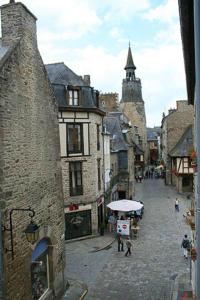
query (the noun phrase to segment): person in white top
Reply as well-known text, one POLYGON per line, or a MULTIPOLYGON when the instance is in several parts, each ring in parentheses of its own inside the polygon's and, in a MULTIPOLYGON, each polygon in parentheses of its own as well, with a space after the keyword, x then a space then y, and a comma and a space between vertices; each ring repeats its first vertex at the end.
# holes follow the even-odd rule
POLYGON ((179 212, 179 202, 178 198, 176 198, 175 203, 175 211, 179 212))

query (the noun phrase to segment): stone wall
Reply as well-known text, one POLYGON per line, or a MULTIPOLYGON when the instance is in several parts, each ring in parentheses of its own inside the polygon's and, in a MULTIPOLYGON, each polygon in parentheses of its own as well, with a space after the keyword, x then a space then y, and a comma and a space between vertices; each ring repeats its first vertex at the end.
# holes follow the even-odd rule
POLYGON ((174 111, 167 115, 163 121, 162 139, 163 151, 162 149, 163 153, 162 156, 165 162, 166 166, 166 182, 167 184, 171 184, 173 182, 171 172, 171 161, 169 157, 169 155, 170 151, 174 148, 189 125, 192 125, 194 122, 194 109, 192 105, 188 105, 186 101, 177 101, 177 110, 174 111))
MULTIPOLYGON (((58 113, 55 98, 37 47, 35 32, 35 17, 20 3, 4 5, 1 10, 2 18, 2 28, 3 42, 8 43, 15 41, 17 37, 22 38, 0 71, 0 186, 1 199, 6 203, 5 215, 5 226, 9 228, 9 211, 13 208, 26 208, 30 207, 35 210, 34 220, 40 227, 40 234, 39 239, 48 238, 53 249, 50 263, 52 268, 51 279, 52 296, 60 295, 63 287, 62 275, 63 271, 64 239, 63 241, 64 225, 63 197, 60 161, 60 155, 59 134, 57 118, 58 113)), ((10 252, 4 251, 6 284, 6 300, 31 299, 31 278, 30 274, 31 256, 33 250, 36 245, 30 246, 25 237, 24 230, 30 222, 29 213, 19 212, 13 212, 14 259, 12 260, 10 252)), ((10 237, 9 232, 5 231, 4 238, 4 249, 10 249, 10 237)))
POLYGON ((148 155, 147 139, 146 120, 145 110, 143 101, 140 101, 136 102, 122 102, 120 103, 120 107, 127 117, 131 120, 132 124, 137 126, 138 128, 138 132, 139 134, 142 138, 143 143, 142 147, 145 152, 145 161, 147 161, 148 155))
POLYGON ((118 101, 119 95, 116 93, 106 93, 104 94, 100 94, 100 100, 102 104, 102 106, 105 110, 109 112, 118 111, 119 105, 119 99, 118 101))

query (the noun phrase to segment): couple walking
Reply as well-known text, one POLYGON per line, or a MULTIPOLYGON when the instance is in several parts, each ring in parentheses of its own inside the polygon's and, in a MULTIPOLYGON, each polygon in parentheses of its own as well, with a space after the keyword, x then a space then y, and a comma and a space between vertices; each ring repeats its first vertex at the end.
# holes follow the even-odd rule
MULTIPOLYGON (((117 235, 118 245, 118 252, 123 251, 124 251, 124 244, 121 234, 119 234, 117 235)), ((128 256, 128 254, 131 255, 131 251, 132 245, 130 238, 128 237, 126 241, 126 244, 127 250, 125 254, 125 256, 128 256)))

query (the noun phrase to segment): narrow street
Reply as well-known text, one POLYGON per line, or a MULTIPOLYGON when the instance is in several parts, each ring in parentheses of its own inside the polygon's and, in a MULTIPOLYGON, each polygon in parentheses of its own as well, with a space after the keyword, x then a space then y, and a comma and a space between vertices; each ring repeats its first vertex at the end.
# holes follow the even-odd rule
POLYGON ((182 255, 181 243, 183 235, 187 233, 189 235, 189 227, 185 223, 183 216, 190 202, 184 195, 178 195, 174 188, 165 186, 163 180, 159 179, 149 179, 137 184, 137 190, 136 199, 143 201, 145 209, 143 218, 140 222, 140 230, 138 238, 133 241, 133 252, 131 257, 124 257, 124 252, 117 252, 117 242, 114 242, 108 250, 104 250, 97 252, 92 251, 98 243, 107 237, 100 237, 66 244, 66 277, 84 281, 88 285, 89 291, 85 298, 89 300, 117 299, 130 300, 169 300, 174 281, 178 274, 188 273, 188 278, 190 271, 190 264, 189 259, 185 260, 182 255), (180 201, 180 213, 174 211, 174 202, 176 196, 180 201))

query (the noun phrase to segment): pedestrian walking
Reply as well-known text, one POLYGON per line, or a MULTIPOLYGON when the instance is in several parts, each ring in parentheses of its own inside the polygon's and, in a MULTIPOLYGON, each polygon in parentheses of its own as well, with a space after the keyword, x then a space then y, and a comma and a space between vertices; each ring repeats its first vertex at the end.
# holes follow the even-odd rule
POLYGON ((179 212, 179 201, 177 197, 175 200, 175 211, 179 212))
POLYGON ((128 256, 128 254, 131 255, 131 251, 132 245, 130 238, 131 237, 128 237, 126 242, 127 250, 125 254, 125 256, 128 256))
POLYGON ((119 234, 117 235, 118 247, 118 252, 123 251, 124 251, 124 245, 123 240, 121 234, 119 234))
POLYGON ((184 237, 181 244, 181 248, 183 248, 183 254, 186 259, 188 258, 188 251, 190 247, 190 243, 188 238, 187 235, 184 235, 184 237))

